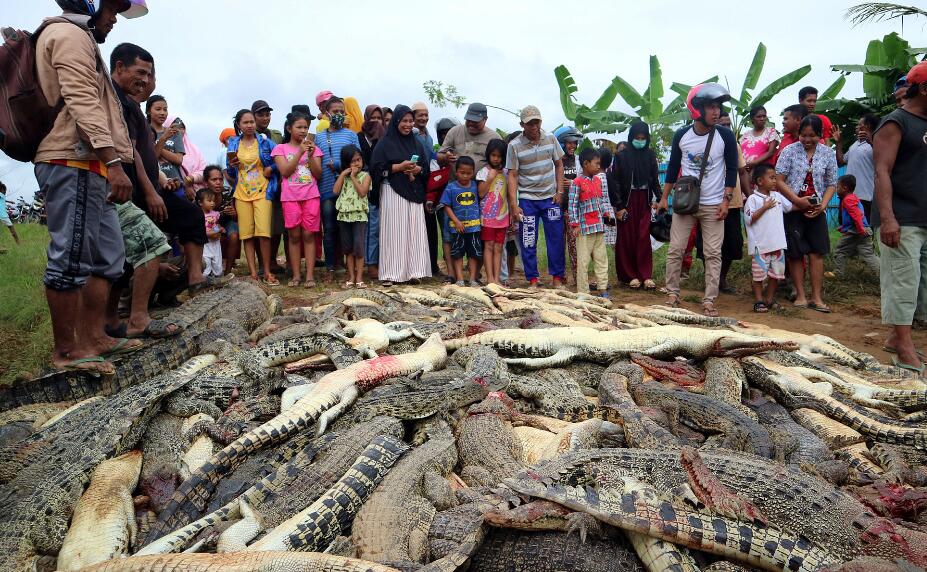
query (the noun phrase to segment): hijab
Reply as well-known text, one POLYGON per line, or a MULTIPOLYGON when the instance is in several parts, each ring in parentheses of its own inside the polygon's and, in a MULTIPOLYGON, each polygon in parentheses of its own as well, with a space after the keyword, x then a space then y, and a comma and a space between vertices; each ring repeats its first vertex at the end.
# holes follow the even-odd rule
POLYGON ((648 125, 641 121, 636 121, 630 127, 628 137, 628 144, 625 150, 616 157, 621 157, 621 167, 629 172, 628 176, 633 177, 628 181, 633 181, 634 187, 639 188, 649 187, 653 157, 653 152, 650 148, 650 134, 648 125), (642 149, 637 149, 631 142, 640 134, 646 135, 646 146, 642 149))
POLYGON ((374 188, 377 193, 382 182, 387 181, 395 192, 408 201, 421 204, 425 202, 425 182, 429 174, 430 155, 425 150, 417 137, 411 132, 407 135, 402 135, 399 130, 399 124, 406 115, 411 115, 412 111, 408 106, 400 104, 396 106, 387 131, 374 149, 371 161, 371 171, 373 178, 374 188), (418 155, 418 164, 423 170, 412 182, 405 173, 391 173, 391 166, 411 159, 412 155, 418 155))
POLYGON ((362 127, 363 134, 371 141, 376 141, 382 138, 385 132, 385 128, 384 128, 381 120, 372 120, 370 119, 374 111, 380 111, 382 117, 382 111, 381 107, 375 104, 366 106, 364 113, 364 121, 362 127))
POLYGON ((360 133, 363 122, 363 117, 361 113, 359 104, 355 97, 344 97, 345 113, 347 117, 345 126, 356 133, 360 133))
MULTIPOLYGON (((185 125, 182 138, 185 151, 181 167, 184 174, 194 179, 194 189, 198 190, 205 187, 202 175, 207 164, 204 157, 198 148, 187 135, 187 130, 185 125)), ((167 130, 177 118, 176 116, 168 116, 162 127, 167 130)))

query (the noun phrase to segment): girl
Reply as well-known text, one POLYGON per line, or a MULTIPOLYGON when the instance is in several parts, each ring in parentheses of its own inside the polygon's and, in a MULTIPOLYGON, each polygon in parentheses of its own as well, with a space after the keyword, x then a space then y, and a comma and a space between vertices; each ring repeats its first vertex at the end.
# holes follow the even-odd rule
POLYGON ((772 160, 779 146, 780 140, 779 134, 775 128, 767 125, 767 112, 764 106, 755 106, 750 110, 749 117, 753 125, 753 130, 745 130, 741 136, 740 143, 748 171, 760 163, 774 164, 772 160))
POLYGON ((166 99, 160 95, 153 95, 146 101, 146 113, 150 126, 155 137, 155 149, 160 169, 168 179, 175 182, 180 188, 176 191, 179 196, 186 196, 188 200, 194 200, 195 194, 191 185, 187 190, 182 187, 183 177, 181 171, 185 153, 181 121, 177 118, 167 125, 168 109, 166 99))
POLYGON ((235 187, 234 197, 239 226, 239 238, 244 243, 249 272, 252 279, 258 280, 255 246, 255 238, 260 246, 264 277, 263 282, 270 286, 276 286, 280 283, 270 271, 271 260, 270 239, 272 204, 268 197, 274 197, 279 190, 277 178, 272 175, 274 161, 271 155, 275 144, 267 137, 256 137, 256 124, 254 115, 249 109, 242 109, 235 116, 234 125, 237 135, 229 140, 228 153, 228 174, 235 187))
POLYGON ((506 176, 503 170, 507 149, 505 142, 500 139, 494 139, 489 142, 486 149, 487 166, 482 168, 477 174, 478 188, 481 205, 481 235, 484 245, 484 265, 489 283, 500 284, 501 265, 507 229, 509 225, 508 201, 506 176))
POLYGON ((281 199, 285 224, 288 234, 289 258, 293 276, 288 285, 293 288, 299 285, 301 252, 306 255, 306 288, 315 287, 314 275, 316 247, 315 235, 320 229, 320 195, 317 182, 322 172, 322 151, 316 147, 313 139, 309 135, 310 118, 303 113, 294 112, 287 115, 283 143, 275 147, 272 154, 283 179, 281 199))
POLYGON ((351 144, 341 149, 340 165, 349 165, 340 174, 332 191, 337 198, 336 205, 340 236, 347 262, 347 281, 344 285, 345 289, 367 287, 363 280, 365 247, 367 233, 368 205, 367 197, 372 181, 369 175, 363 170, 364 165, 361 150, 351 144))

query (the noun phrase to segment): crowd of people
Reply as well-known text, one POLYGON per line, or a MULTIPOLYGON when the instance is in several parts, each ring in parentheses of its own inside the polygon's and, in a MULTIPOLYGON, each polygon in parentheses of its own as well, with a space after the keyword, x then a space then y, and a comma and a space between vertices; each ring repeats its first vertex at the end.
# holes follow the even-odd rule
POLYGON ((346 288, 363 288, 374 279, 387 286, 435 277, 458 285, 509 282, 519 256, 529 287, 541 287, 539 258, 545 258, 551 286, 608 297, 610 257, 620 283, 634 289, 654 289, 651 225, 657 212, 672 211, 666 267, 667 304, 680 305, 680 284, 695 246, 705 265, 703 312, 713 317, 732 262, 742 258, 745 225, 757 313, 776 307, 777 284, 789 277, 796 307, 831 312, 823 297, 824 257, 831 249, 825 209, 835 191, 841 199, 841 240, 836 250, 837 270, 843 272, 847 257, 857 256, 883 276, 883 319, 895 328, 885 347, 897 352, 899 364, 923 371, 910 334, 912 322, 927 319, 924 296, 927 277, 927 177, 927 62, 913 68, 899 87, 899 109, 882 119, 867 115, 858 120, 856 142, 843 153, 839 128, 815 111, 817 91, 809 86, 799 91, 799 103, 784 110, 781 134, 769 124, 766 108, 754 107, 739 142, 730 128, 727 89, 716 83, 699 84, 688 94, 687 105, 692 121, 675 133, 663 185, 648 125, 639 121, 630 126, 628 141, 615 150, 590 148, 575 127, 544 131, 541 110, 529 104, 520 110, 520 130, 504 138, 488 126, 488 106, 471 102, 462 123, 443 117, 430 133, 428 105, 367 106, 362 113, 357 100, 322 90, 311 105, 292 105, 279 131, 271 128, 276 112, 265 99, 240 110, 219 137, 224 149, 209 163, 188 137, 184 120, 170 114, 167 98, 156 94, 155 58, 142 47, 126 43, 113 49, 108 72, 95 44, 103 42, 121 13, 136 5, 126 0, 103 0, 96 9, 82 0, 57 0, 72 22, 50 24, 37 39, 37 75, 46 99, 67 101, 35 159, 36 179, 46 192, 50 241, 45 283, 54 332, 54 365, 63 368, 113 373, 108 356, 138 349, 138 337, 176 335, 179 325, 150 318, 149 303, 173 304, 184 287, 192 295, 230 280, 243 246, 249 276, 272 287, 289 271, 289 286, 315 287, 316 261, 324 260, 323 278, 331 283, 343 268, 346 288), (881 262, 875 258, 870 221, 881 227, 881 262), (120 299, 130 287, 128 320, 119 318, 120 299), (289 268, 276 264, 281 242, 289 268), (844 163, 849 173, 838 180, 837 169, 844 163), (541 227, 546 244, 539 257, 541 227))

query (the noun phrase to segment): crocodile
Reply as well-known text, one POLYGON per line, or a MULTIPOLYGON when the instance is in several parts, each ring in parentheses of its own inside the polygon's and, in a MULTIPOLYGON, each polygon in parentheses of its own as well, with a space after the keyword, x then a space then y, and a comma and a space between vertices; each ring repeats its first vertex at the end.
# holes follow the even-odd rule
POLYGON ((578 572, 644 572, 644 568, 627 542, 619 536, 608 539, 592 538, 582 542, 578 536, 555 532, 526 532, 508 529, 493 528, 488 531, 482 545, 471 560, 471 569, 483 572, 557 572, 566 570, 578 572))
POLYGON ((7 482, 0 497, 0 569, 14 571, 32 569, 38 555, 54 555, 59 551, 74 507, 95 468, 105 459, 133 449, 144 432, 148 421, 166 395, 188 383, 198 370, 214 362, 215 356, 197 356, 187 361, 178 369, 130 387, 114 395, 87 405, 27 439, 30 455, 24 460, 14 478, 7 482))
POLYGON ((34 379, 14 381, 11 385, 0 388, 0 412, 27 404, 77 401, 100 395, 107 396, 152 378, 177 367, 186 360, 201 353, 199 339, 211 329, 211 324, 217 319, 215 308, 222 307, 227 311, 222 315, 233 317, 235 322, 248 331, 265 319, 264 293, 254 285, 241 282, 232 282, 223 288, 202 294, 188 301, 168 314, 164 319, 181 327, 181 333, 168 338, 150 340, 140 349, 115 360, 116 373, 112 376, 95 376, 85 373, 55 371, 34 379))
POLYGON ((431 425, 428 441, 405 456, 374 492, 358 513, 352 527, 352 537, 359 557, 391 565, 423 563, 427 552, 429 528, 436 511, 449 508, 456 502, 450 492, 448 483, 444 479, 457 462, 457 450, 452 433, 442 420, 431 425))
POLYGON ((786 409, 772 401, 762 399, 750 402, 756 413, 759 422, 765 428, 776 445, 777 460, 784 461, 795 464, 801 467, 814 467, 816 472, 823 475, 831 473, 827 467, 832 467, 836 459, 830 448, 817 435, 795 422, 786 409))
POLYGON ((709 358, 705 363, 705 382, 704 391, 705 395, 716 400, 734 407, 752 419, 757 420, 756 413, 742 403, 741 399, 744 391, 749 387, 742 367, 738 361, 733 358, 721 358, 709 358))
POLYGON ((531 368, 556 367, 577 359, 606 363, 637 353, 659 358, 682 356, 702 359, 707 357, 728 356, 737 357, 778 349, 796 349, 794 342, 782 342, 735 332, 678 326, 658 326, 629 330, 599 331, 587 328, 552 328, 541 330, 496 330, 444 342, 450 350, 471 343, 488 345, 496 349, 530 357, 505 359, 507 363, 531 368))
POLYGON ((158 522, 152 530, 156 538, 196 520, 221 476, 238 464, 248 455, 266 446, 283 441, 316 421, 318 435, 322 433, 330 420, 351 405, 360 391, 366 391, 388 378, 423 371, 430 371, 444 365, 447 354, 439 336, 435 335, 422 344, 417 352, 400 356, 383 356, 356 363, 357 354, 342 342, 330 336, 318 335, 307 339, 291 340, 257 348, 260 352, 242 364, 246 371, 261 371, 294 355, 303 356, 309 353, 328 353, 334 363, 343 368, 325 375, 315 386, 312 393, 301 399, 290 409, 240 437, 220 451, 178 488, 168 506, 159 516, 158 522))
POLYGON ((143 453, 143 460, 139 482, 139 490, 150 499, 150 507, 157 512, 163 510, 180 481, 180 468, 183 452, 182 426, 185 419, 166 413, 159 413, 152 418, 141 441, 140 447, 143 453))
MULTIPOLYGON (((596 418, 574 423, 566 423, 564 427, 553 430, 538 428, 534 426, 514 426, 512 430, 516 439, 521 445, 521 462, 529 467, 541 460, 551 458, 563 452, 575 450, 599 448, 605 446, 620 446, 624 444, 623 429, 619 426, 596 418)), ((522 416, 533 421, 533 416, 522 416)))
POLYGON ((215 445, 209 429, 214 426, 215 422, 210 416, 199 413, 191 416, 184 420, 181 429, 181 439, 184 444, 180 467, 180 473, 181 480, 186 480, 193 472, 204 464, 213 454, 215 445))
POLYGON ((680 439, 661 426, 641 411, 627 390, 630 384, 639 384, 643 382, 643 369, 629 362, 616 361, 603 372, 599 385, 600 406, 613 409, 617 412, 628 446, 657 449, 680 444, 680 439))
POLYGON ((521 444, 514 436, 512 423, 517 414, 513 409, 513 400, 504 393, 492 392, 483 401, 470 407, 465 418, 458 424, 457 445, 461 467, 461 477, 472 486, 493 486, 525 467, 521 462, 523 451, 521 444))
POLYGON ((838 450, 834 452, 835 457, 846 462, 850 470, 858 475, 860 481, 871 482, 881 479, 884 471, 880 466, 872 461, 870 452, 868 446, 864 443, 859 443, 838 450))
POLYGON ((196 553, 134 556, 130 558, 112 560, 86 569, 82 572, 213 572, 221 570, 223 572, 399 572, 397 569, 366 561, 334 555, 311 552, 268 551, 225 554, 200 554, 196 553))
POLYGON ((344 474, 376 436, 402 437, 403 428, 397 420, 387 417, 378 417, 335 435, 333 440, 318 450, 307 450, 298 454, 275 471, 262 479, 238 497, 239 502, 247 502, 255 522, 244 522, 228 528, 220 537, 220 545, 223 551, 232 551, 243 548, 253 537, 240 532, 241 527, 256 531, 276 527, 293 515, 318 500, 327 489, 333 486, 336 476, 344 474))
POLYGON ((61 547, 56 564, 57 569, 67 571, 79 569, 127 554, 136 538, 135 510, 131 493, 137 483, 141 467, 142 453, 136 450, 102 462, 92 474, 89 486, 75 506, 72 521, 61 547))
MULTIPOLYGON (((760 458, 732 453, 701 453, 700 457, 709 472, 725 487, 736 492, 745 501, 756 507, 764 516, 767 523, 799 535, 811 543, 824 547, 842 561, 863 555, 905 558, 921 566, 927 564, 927 534, 904 528, 874 514, 854 498, 818 477, 807 475, 796 468, 775 463, 760 458)), ((568 453, 525 470, 512 479, 513 489, 520 492, 517 483, 561 483, 568 488, 595 477, 596 481, 608 481, 622 475, 630 475, 653 485, 663 492, 690 482, 690 474, 682 464, 680 450, 614 449, 568 453)))
POLYGON ((922 466, 915 467, 908 463, 901 452, 892 446, 881 443, 875 443, 870 450, 872 458, 881 466, 884 471, 883 477, 886 481, 910 485, 914 487, 922 487, 927 486, 927 470, 922 466))
POLYGON ((382 351, 391 343, 402 341, 411 337, 414 333, 408 328, 392 328, 387 324, 371 319, 362 319, 358 320, 339 320, 345 333, 349 336, 353 346, 363 345, 376 352, 382 351))
POLYGON ((833 420, 813 409, 803 408, 796 408, 789 413, 797 423, 815 434, 820 438, 832 449, 837 449, 865 441, 864 437, 857 431, 833 420))
POLYGON ((679 386, 689 388, 694 391, 703 391, 706 375, 704 371, 683 361, 665 361, 656 359, 637 353, 629 355, 631 362, 639 366, 652 377, 657 380, 671 382, 679 386))
POLYGON ((324 549, 344 530, 351 527, 351 523, 361 507, 409 447, 399 439, 389 436, 377 436, 367 447, 349 470, 327 491, 313 503, 278 526, 257 542, 244 550, 249 551, 285 550, 292 551, 319 551, 324 549))
POLYGON ((706 327, 722 327, 738 324, 737 319, 726 317, 711 317, 680 308, 675 308, 660 305, 642 306, 636 304, 626 303, 621 306, 634 315, 651 320, 663 320, 683 325, 694 325, 706 327))
POLYGON ((630 379, 630 392, 637 404, 652 406, 666 411, 669 417, 671 430, 678 435, 678 426, 681 421, 701 432, 720 433, 725 437, 724 446, 768 458, 772 458, 774 454, 772 443, 766 430, 753 419, 742 413, 737 408, 704 395, 695 394, 687 391, 670 389, 656 382, 637 383, 636 376, 630 379))

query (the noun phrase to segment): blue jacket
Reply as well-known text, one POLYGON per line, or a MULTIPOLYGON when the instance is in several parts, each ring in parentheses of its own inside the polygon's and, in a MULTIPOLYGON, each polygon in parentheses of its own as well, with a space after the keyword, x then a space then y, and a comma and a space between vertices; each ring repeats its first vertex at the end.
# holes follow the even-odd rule
MULTIPOLYGON (((279 171, 274 160, 270 155, 276 144, 263 134, 256 134, 259 145, 259 152, 262 166, 267 167, 272 167, 273 172, 271 177, 268 182, 265 196, 267 200, 278 200, 281 188, 279 171)), ((227 152, 237 152, 241 139, 240 135, 229 138, 227 152)), ((237 187, 238 177, 238 168, 230 165, 227 170, 229 176, 233 182, 232 186, 233 190, 237 187)))

